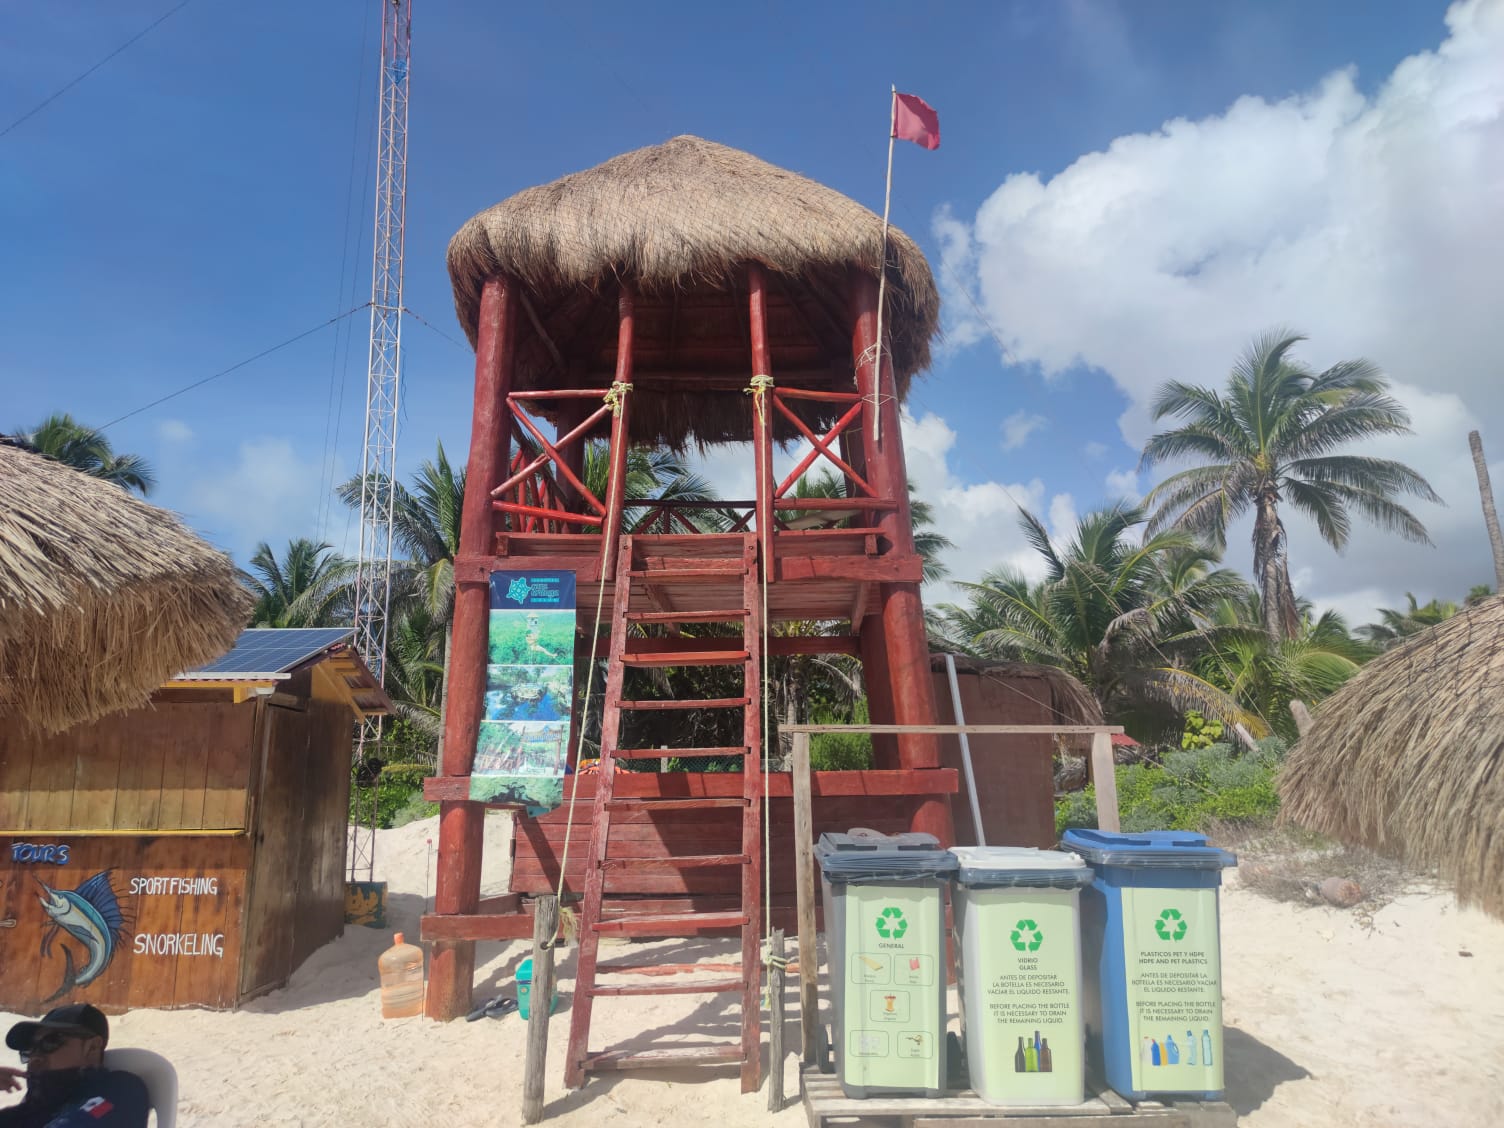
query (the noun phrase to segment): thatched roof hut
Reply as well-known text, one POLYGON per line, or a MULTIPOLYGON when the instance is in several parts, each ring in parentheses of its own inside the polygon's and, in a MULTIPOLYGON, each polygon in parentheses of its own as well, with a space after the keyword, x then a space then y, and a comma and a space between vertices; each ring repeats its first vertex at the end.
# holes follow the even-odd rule
POLYGON ((1286 817, 1311 829, 1430 866, 1455 883, 1459 899, 1504 918, 1504 598, 1496 597, 1470 607, 1370 663, 1321 706, 1309 730, 1291 750, 1279 785, 1286 817))
POLYGON ((228 558, 189 532, 174 515, 128 495, 124 490, 0 439, 0 723, 18 722, 53 732, 143 703, 163 682, 220 655, 233 645, 251 610, 251 600, 228 558))
MULTIPOLYGON (((685 135, 519 193, 470 219, 450 241, 448 263, 459 320, 474 345, 481 290, 487 278, 505 272, 522 281, 527 322, 515 354, 518 389, 581 388, 581 377, 609 374, 616 351, 618 281, 630 282, 637 294, 632 440, 678 446, 750 439, 750 416, 739 396, 747 373, 747 297, 740 267, 754 261, 767 267, 774 290, 768 313, 775 374, 798 371, 803 387, 851 387, 850 320, 845 305, 848 270, 877 274, 882 245, 880 216, 830 188, 730 147, 685 135), (685 402, 682 379, 726 374, 724 395, 685 402)), ((889 228, 886 306, 894 372, 901 397, 913 375, 928 366, 930 342, 938 330, 939 295, 918 245, 896 228, 889 228)), ((808 421, 830 421, 829 406, 810 410, 808 421)))

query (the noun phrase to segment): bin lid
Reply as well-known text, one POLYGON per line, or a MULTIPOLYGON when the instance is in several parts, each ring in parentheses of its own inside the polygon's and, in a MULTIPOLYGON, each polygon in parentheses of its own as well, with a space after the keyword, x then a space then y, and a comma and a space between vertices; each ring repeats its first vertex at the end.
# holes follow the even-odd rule
POLYGON ((1207 843, 1206 835, 1184 831, 1151 831, 1134 834, 1085 829, 1070 829, 1062 836, 1062 846, 1079 854, 1092 865, 1134 866, 1152 868, 1218 869, 1237 866, 1236 855, 1207 843))
POLYGON ((956 869, 956 859, 942 848, 935 836, 923 833, 886 834, 865 828, 855 828, 847 833, 822 833, 814 853, 825 877, 837 882, 866 884, 947 876, 956 869))
POLYGON ((1091 884, 1093 872, 1077 853, 1024 847, 974 847, 953 847, 950 851, 956 858, 960 867, 955 878, 960 884, 973 887, 1025 887, 1069 889, 1091 884))

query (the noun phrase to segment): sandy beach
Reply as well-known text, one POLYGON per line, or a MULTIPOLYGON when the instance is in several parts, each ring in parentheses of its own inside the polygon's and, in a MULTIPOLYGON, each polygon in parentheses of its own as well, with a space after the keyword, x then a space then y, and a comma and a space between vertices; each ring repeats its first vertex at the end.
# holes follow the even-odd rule
MULTIPOLYGON (((1458 906, 1446 892, 1408 892, 1377 913, 1370 928, 1351 912, 1277 902, 1239 887, 1234 876, 1222 900, 1228 1096, 1247 1128, 1410 1128, 1421 1124, 1486 1125, 1504 1122, 1504 924, 1458 906)), ((353 928, 314 955, 284 988, 232 1012, 138 1011, 113 1019, 115 1044, 155 1048, 176 1062, 182 1087, 179 1123, 185 1126, 385 1124, 509 1125, 518 1123, 526 1026, 516 1016, 440 1025, 421 1018, 385 1022, 380 1018, 375 960, 399 928, 414 936, 426 891, 431 891, 430 840, 437 840, 435 819, 379 834, 376 876, 389 882, 389 932, 353 928)), ((742 1096, 734 1071, 605 1075, 570 1093, 561 1084, 573 955, 562 960, 560 1014, 552 1024, 546 1122, 567 1126, 671 1124, 690 1115, 722 1126, 803 1124, 798 1102, 771 1116, 764 1092, 742 1096)), ((731 996, 606 999, 596 1003, 596 1043, 623 1042, 636 1035, 688 1040, 735 1030, 731 996)), ((503 993, 530 944, 479 944, 476 1000, 503 993)), ((671 963, 735 959, 730 941, 665 941, 633 945, 634 962, 660 950, 671 963)), ((509 820, 493 813, 488 822, 487 891, 505 891, 509 820)), ((797 994, 790 989, 785 1092, 797 1096, 797 994)))

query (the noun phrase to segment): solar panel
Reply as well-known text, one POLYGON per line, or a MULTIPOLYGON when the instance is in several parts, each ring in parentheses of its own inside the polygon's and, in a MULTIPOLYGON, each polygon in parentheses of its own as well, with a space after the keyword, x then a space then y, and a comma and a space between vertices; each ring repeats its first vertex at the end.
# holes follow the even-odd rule
POLYGON ((191 672, 188 677, 200 677, 212 674, 280 673, 297 665, 333 644, 346 640, 353 634, 353 629, 347 628, 255 628, 243 631, 234 647, 222 657, 191 672))

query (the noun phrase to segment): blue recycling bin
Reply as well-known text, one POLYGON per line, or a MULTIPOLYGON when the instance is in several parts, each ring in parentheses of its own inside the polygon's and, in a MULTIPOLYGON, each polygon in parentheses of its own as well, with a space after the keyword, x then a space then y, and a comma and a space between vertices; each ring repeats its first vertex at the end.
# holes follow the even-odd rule
POLYGON ((1208 844, 1205 835, 1161 830, 1136 834, 1069 829, 1061 846, 1080 855, 1092 868, 1094 877, 1081 899, 1084 983, 1083 998, 1089 1060, 1119 1094, 1138 1101, 1157 1094, 1218 1101, 1224 1088, 1219 902, 1222 869, 1236 865, 1234 854, 1208 844))

